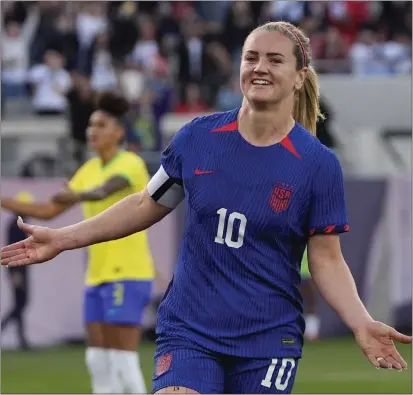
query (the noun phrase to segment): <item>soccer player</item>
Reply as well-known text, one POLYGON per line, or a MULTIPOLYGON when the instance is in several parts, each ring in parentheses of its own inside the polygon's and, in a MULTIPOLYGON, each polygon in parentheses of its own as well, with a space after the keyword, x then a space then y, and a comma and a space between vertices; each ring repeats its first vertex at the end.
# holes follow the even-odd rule
POLYGON ((309 269, 307 253, 307 248, 304 252, 303 257, 301 264, 301 282, 302 280, 301 290, 303 297, 305 303, 304 308, 305 330, 304 335, 305 339, 312 341, 317 340, 319 336, 319 332, 320 322, 319 318, 316 312, 316 289, 311 277, 311 274, 309 269))
POLYGON ((341 252, 338 234, 349 230, 345 207, 342 172, 337 158, 313 136, 319 111, 317 77, 312 67, 309 41, 300 30, 285 22, 272 22, 257 28, 248 37, 243 47, 240 78, 244 99, 241 107, 231 111, 198 118, 183 127, 176 135, 161 157, 161 167, 143 192, 130 196, 95 217, 68 227, 53 229, 26 224, 19 220, 19 225, 31 236, 24 241, 2 249, 2 265, 23 265, 48 261, 63 251, 117 239, 146 229, 163 218, 185 198, 186 202, 186 220, 181 249, 174 275, 159 309, 157 328, 158 337, 152 391, 156 393, 290 393, 301 355, 304 324, 300 291, 300 263, 307 244, 312 276, 322 295, 352 330, 360 347, 375 367, 403 369, 407 365, 395 348, 393 340, 410 343, 411 338, 372 318, 360 300, 352 277, 341 252))
MULTIPOLYGON (((119 240, 90 246, 84 301, 84 318, 87 329, 87 339, 86 362, 91 378, 93 393, 147 393, 137 351, 141 336, 140 325, 144 309, 150 299, 154 269, 146 232, 140 232, 119 240)), ((79 169, 68 184, 68 188, 55 196, 47 203, 24 204, 15 200, 2 199, 1 203, 2 207, 20 214, 40 219, 52 219, 68 209, 76 203, 82 203, 85 218, 92 218, 117 202, 144 189, 149 179, 145 164, 141 158, 130 152, 123 151, 120 147, 124 134, 122 118, 128 109, 128 103, 121 97, 112 93, 104 93, 98 98, 96 110, 92 113, 87 131, 88 144, 98 154, 79 169)))

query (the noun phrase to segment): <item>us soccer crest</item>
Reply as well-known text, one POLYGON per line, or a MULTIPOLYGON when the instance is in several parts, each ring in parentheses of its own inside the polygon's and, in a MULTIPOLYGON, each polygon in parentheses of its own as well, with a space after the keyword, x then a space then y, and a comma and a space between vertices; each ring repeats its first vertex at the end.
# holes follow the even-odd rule
POLYGON ((293 187, 287 184, 283 183, 277 183, 274 188, 272 194, 270 198, 270 206, 274 212, 279 213, 287 210, 289 206, 290 200, 292 196, 293 191, 293 187))

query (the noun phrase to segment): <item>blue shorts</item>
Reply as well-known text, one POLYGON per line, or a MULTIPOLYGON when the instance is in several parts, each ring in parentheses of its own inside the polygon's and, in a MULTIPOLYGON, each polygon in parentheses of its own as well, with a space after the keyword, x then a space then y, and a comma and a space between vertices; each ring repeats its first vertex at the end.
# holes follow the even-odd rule
POLYGON ((140 325, 144 310, 150 299, 152 287, 152 281, 146 281, 126 280, 114 282, 105 283, 95 286, 89 286, 85 288, 84 305, 84 320, 86 323, 97 322, 103 322, 111 324, 140 325))
POLYGON ((155 369, 153 377, 153 384, 152 393, 171 386, 188 388, 203 394, 240 394, 244 393, 257 394, 290 394, 295 380, 299 359, 295 358, 284 358, 262 359, 242 358, 224 355, 209 351, 185 339, 179 338, 158 339, 155 357, 155 369))

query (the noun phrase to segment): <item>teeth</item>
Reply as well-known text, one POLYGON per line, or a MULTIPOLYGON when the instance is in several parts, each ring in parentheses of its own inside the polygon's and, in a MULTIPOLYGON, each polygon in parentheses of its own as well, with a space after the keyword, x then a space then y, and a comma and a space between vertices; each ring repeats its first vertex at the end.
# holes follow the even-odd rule
POLYGON ((253 84, 258 85, 270 85, 270 82, 266 81, 267 80, 256 79, 252 81, 253 84))

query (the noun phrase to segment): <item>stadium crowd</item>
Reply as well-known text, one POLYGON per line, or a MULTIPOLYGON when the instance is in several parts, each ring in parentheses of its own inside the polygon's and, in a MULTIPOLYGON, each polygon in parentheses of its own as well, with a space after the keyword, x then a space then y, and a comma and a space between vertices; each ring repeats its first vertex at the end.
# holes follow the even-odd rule
POLYGON ((3 115, 23 117, 24 111, 42 116, 70 114, 72 138, 84 142, 87 122, 93 106, 93 93, 109 89, 121 89, 133 105, 129 115, 128 140, 147 150, 159 150, 162 145, 159 127, 162 116, 169 112, 194 113, 212 110, 227 110, 239 105, 242 96, 239 88, 238 75, 241 47, 246 36, 257 24, 272 20, 285 20, 299 25, 311 39, 316 68, 319 73, 337 73, 361 75, 391 75, 411 72, 411 44, 412 2, 342 1, 267 1, 225 1, 135 2, 131 1, 99 2, 36 2, 2 1, 3 26, 1 47, 3 115))

